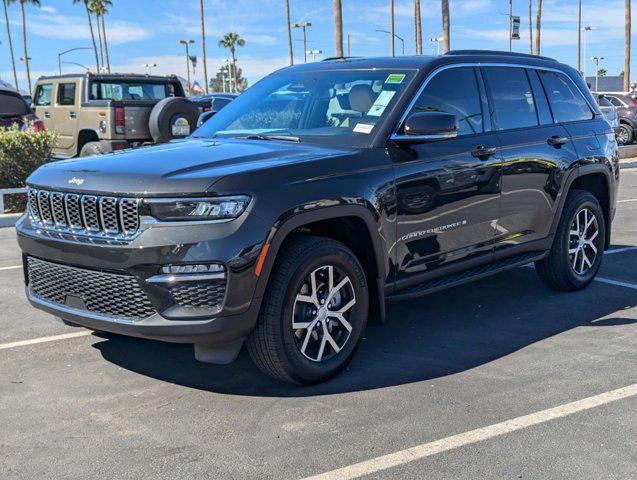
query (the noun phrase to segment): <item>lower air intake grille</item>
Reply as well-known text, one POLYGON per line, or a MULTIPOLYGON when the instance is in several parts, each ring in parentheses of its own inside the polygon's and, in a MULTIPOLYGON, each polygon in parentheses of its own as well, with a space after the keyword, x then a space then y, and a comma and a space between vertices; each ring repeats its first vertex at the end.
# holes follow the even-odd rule
POLYGON ((27 265, 29 289, 32 295, 52 303, 76 308, 83 303, 86 310, 98 314, 122 319, 135 320, 146 318, 156 313, 148 298, 134 277, 126 274, 117 274, 67 266, 28 257, 27 265))
POLYGON ((201 307, 218 308, 222 306, 225 294, 226 286, 225 279, 219 281, 184 284, 175 286, 169 290, 176 303, 183 307, 190 307, 197 308, 201 307))

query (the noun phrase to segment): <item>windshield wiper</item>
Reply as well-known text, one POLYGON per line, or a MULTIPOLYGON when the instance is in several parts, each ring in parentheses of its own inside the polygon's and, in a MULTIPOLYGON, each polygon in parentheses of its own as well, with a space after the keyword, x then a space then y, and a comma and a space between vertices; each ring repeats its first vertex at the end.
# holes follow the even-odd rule
POLYGON ((244 137, 238 137, 253 140, 275 140, 295 142, 300 142, 300 138, 295 136, 287 135, 268 135, 256 134, 252 134, 244 137))

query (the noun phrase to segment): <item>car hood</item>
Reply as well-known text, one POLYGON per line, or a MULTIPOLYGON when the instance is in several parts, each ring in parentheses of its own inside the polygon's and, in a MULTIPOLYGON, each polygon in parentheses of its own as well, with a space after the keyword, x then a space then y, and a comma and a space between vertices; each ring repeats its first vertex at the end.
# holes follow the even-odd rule
POLYGON ((61 191, 84 193, 145 196, 165 196, 199 194, 206 192, 216 181, 226 176, 344 154, 344 150, 280 141, 232 139, 213 140, 209 139, 187 139, 157 146, 145 147, 99 156, 53 162, 41 167, 28 178, 27 183, 32 186, 61 191))

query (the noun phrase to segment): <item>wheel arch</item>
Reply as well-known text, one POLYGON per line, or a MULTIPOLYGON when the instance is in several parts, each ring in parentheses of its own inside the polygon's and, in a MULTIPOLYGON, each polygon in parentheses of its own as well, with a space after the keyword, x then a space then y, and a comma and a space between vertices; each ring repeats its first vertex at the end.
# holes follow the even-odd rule
POLYGON ((315 235, 334 239, 343 243, 354 252, 364 268, 368 281, 370 307, 369 316, 370 323, 382 323, 385 319, 384 291, 387 268, 384 242, 378 233, 378 221, 369 209, 361 205, 342 205, 340 206, 326 207, 315 210, 282 217, 269 232, 263 247, 267 251, 261 266, 255 294, 255 298, 261 299, 267 287, 278 256, 290 239, 300 235, 315 235))
POLYGON ((94 141, 100 141, 98 133, 94 129, 88 128, 81 128, 78 132, 76 144, 77 148, 76 149, 76 155, 80 156, 79 155, 82 149, 85 144, 94 141))

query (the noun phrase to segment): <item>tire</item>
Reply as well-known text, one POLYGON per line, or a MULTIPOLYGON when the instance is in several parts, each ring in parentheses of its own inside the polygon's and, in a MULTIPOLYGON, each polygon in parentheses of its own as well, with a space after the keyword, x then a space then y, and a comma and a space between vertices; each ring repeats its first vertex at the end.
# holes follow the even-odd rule
POLYGON ((100 142, 88 142, 82 146, 79 156, 84 157, 95 156, 104 154, 105 152, 100 142))
POLYGON ((351 250, 341 243, 328 238, 305 236, 291 240, 277 260, 271 276, 256 327, 247 339, 247 349, 253 361, 261 371, 273 377, 289 383, 306 384, 320 383, 332 377, 345 368, 355 353, 366 327, 369 305, 367 282, 362 266, 351 250), (331 266, 333 277, 333 285, 337 285, 346 277, 350 280, 331 298, 337 299, 339 309, 345 309, 354 299, 355 303, 343 313, 352 330, 348 333, 345 324, 335 319, 320 317, 327 307, 323 304, 317 311, 314 305, 296 299, 301 294, 311 295, 309 278, 314 275, 318 299, 325 295, 326 277, 331 266), (310 326, 293 330, 293 322, 301 319, 310 326), (325 335, 326 330, 340 351, 333 348, 325 335), (325 343, 324 350, 320 345, 325 343))
POLYGON ((172 127, 178 120, 182 119, 187 122, 189 136, 196 128, 196 122, 199 115, 199 110, 194 104, 185 98, 179 97, 170 97, 162 100, 155 105, 151 112, 149 120, 149 129, 153 140, 157 143, 164 143, 177 138, 184 138, 188 135, 175 135, 172 131, 172 127))
POLYGON ((625 123, 620 124, 619 132, 617 138, 619 145, 628 145, 632 143, 634 138, 634 129, 629 125, 625 123))
POLYGON ((602 262, 606 236, 606 229, 605 218, 598 200, 590 192, 579 190, 572 190, 568 195, 550 253, 545 259, 535 262, 536 271, 541 280, 552 289, 559 291, 576 291, 587 287, 595 278, 602 262), (593 255, 592 247, 587 245, 579 246, 578 236, 571 234, 577 214, 581 224, 586 223, 584 214, 588 215, 589 222, 593 216, 595 221, 584 232, 589 238, 594 236, 595 228, 597 232, 593 243, 596 250, 593 262, 589 257, 593 255), (584 254, 589 261, 590 267, 584 260, 584 254), (580 266, 584 268, 579 272, 580 266), (571 250, 577 250, 574 254, 571 250))

